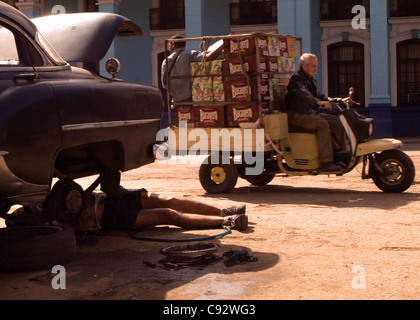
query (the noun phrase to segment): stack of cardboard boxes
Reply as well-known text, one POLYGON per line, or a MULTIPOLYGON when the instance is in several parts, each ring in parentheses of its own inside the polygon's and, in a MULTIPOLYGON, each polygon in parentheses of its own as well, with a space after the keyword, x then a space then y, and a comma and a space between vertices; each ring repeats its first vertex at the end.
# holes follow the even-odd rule
POLYGON ((296 41, 295 37, 257 33, 250 35, 244 35, 236 37, 227 37, 223 39, 224 53, 224 59, 220 60, 196 62, 191 63, 192 107, 177 107, 177 122, 186 120, 189 126, 202 127, 236 127, 242 122, 256 122, 261 114, 266 114, 276 109, 275 92, 280 86, 286 86, 291 75, 295 71, 296 41))

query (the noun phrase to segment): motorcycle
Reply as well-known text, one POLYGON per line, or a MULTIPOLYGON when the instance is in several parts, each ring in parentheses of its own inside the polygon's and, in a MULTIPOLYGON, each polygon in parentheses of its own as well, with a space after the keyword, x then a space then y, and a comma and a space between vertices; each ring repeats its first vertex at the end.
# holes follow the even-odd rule
POLYGON ((276 175, 295 176, 333 174, 340 176, 351 171, 362 162, 362 179, 372 179, 376 186, 381 190, 388 193, 400 193, 406 191, 413 183, 415 176, 415 168, 412 160, 407 154, 398 149, 402 147, 402 141, 395 139, 370 139, 374 132, 374 119, 366 117, 358 113, 354 107, 357 103, 351 99, 354 91, 351 87, 348 98, 342 99, 336 99, 332 101, 338 111, 338 116, 346 134, 348 145, 347 149, 335 152, 335 163, 343 168, 340 172, 329 172, 321 171, 318 156, 318 148, 315 133, 292 130, 288 126, 287 114, 283 112, 274 112, 263 117, 263 126, 267 144, 272 147, 268 151, 264 150, 264 169, 261 174, 253 175, 246 173, 247 164, 242 161, 235 160, 232 154, 226 160, 211 155, 202 162, 199 173, 200 184, 208 193, 227 193, 233 190, 239 177, 243 178, 253 185, 265 185, 272 181, 276 175))

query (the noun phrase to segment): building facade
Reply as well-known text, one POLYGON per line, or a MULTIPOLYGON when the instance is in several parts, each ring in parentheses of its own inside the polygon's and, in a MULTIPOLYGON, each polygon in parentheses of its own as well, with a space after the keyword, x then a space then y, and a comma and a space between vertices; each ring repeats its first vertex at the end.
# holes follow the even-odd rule
MULTIPOLYGON (((331 96, 346 96, 349 88, 354 87, 356 98, 363 107, 363 112, 376 119, 376 136, 394 136, 399 137, 420 136, 420 83, 420 2, 416 0, 263 0, 2 0, 16 7, 30 17, 89 11, 101 11, 119 13, 138 23, 145 30, 145 36, 139 39, 116 39, 104 60, 111 56, 117 57, 122 63, 120 77, 128 81, 151 83, 160 87, 160 67, 164 54, 164 40, 177 33, 189 37, 254 32, 273 32, 283 34, 292 34, 303 38, 303 52, 311 52, 319 56, 319 72, 317 79, 323 92, 331 96)), ((96 65, 87 66, 103 73, 103 60, 96 65)))

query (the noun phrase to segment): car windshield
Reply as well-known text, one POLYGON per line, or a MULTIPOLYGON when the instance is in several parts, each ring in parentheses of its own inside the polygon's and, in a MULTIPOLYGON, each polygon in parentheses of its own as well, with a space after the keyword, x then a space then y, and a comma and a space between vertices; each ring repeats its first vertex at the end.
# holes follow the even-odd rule
POLYGON ((63 65, 67 64, 67 62, 61 58, 61 57, 56 51, 45 38, 40 32, 37 32, 37 37, 38 41, 42 46, 51 58, 59 65, 63 65))

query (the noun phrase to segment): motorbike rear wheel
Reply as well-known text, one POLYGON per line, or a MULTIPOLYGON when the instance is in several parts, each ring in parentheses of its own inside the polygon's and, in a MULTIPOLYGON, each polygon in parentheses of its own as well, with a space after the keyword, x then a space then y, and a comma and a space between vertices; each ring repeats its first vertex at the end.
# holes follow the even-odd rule
POLYGON ((389 193, 400 193, 406 191, 413 183, 415 176, 415 167, 410 157, 400 150, 388 150, 378 154, 375 158, 381 171, 373 170, 372 175, 373 180, 376 186, 383 191, 389 193))

